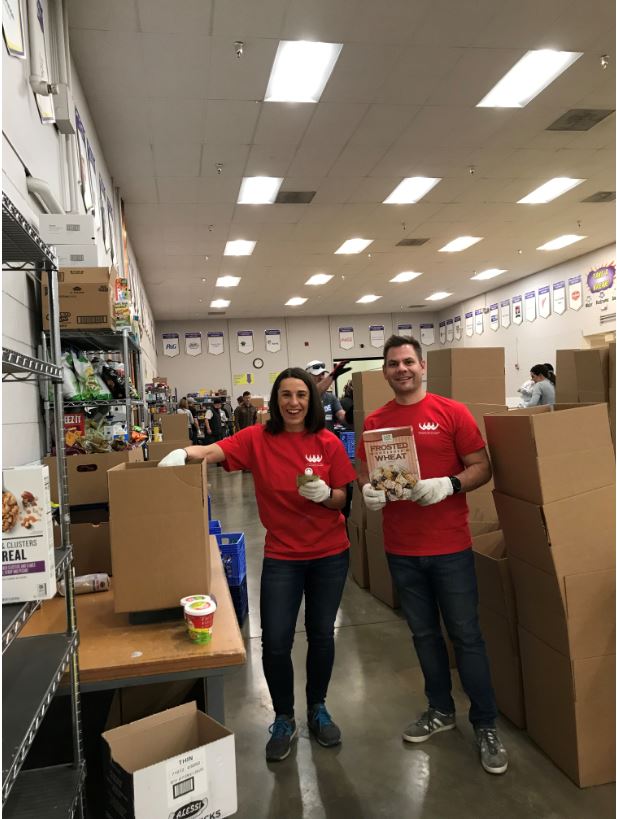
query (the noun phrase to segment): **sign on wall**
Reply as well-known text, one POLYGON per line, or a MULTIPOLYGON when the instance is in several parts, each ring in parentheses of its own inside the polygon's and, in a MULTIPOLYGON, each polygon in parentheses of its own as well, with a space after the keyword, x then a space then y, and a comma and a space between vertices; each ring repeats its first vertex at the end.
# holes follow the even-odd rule
POLYGON ((435 324, 429 323, 425 324, 420 324, 420 341, 423 346, 429 346, 433 344, 435 340, 434 325, 435 324))
POLYGON ((577 311, 582 308, 583 298, 582 281, 580 275, 568 279, 568 305, 570 309, 577 311))
POLYGON ((512 320, 515 325, 520 325, 523 321, 522 296, 514 296, 511 301, 512 303, 512 309, 513 313, 512 320))
POLYGON ((534 321, 536 317, 536 311, 537 307, 536 298, 536 293, 534 289, 534 291, 525 292, 525 319, 530 322, 534 321))
POLYGON ((479 335, 483 334, 484 326, 484 312, 483 308, 475 309, 475 318, 474 325, 475 333, 479 335))
POLYGON ((551 315, 550 292, 550 286, 545 286, 538 289, 538 315, 543 318, 547 318, 551 315))
POLYGON ((169 357, 175 357, 179 355, 179 333, 162 333, 163 345, 163 355, 169 357))
POLYGON ((233 382, 235 386, 251 385, 254 381, 254 377, 253 373, 242 373, 238 374, 233 374, 233 382))
POLYGON ((208 353, 212 355, 221 355, 224 351, 224 333, 220 331, 207 332, 208 348, 208 353))
POLYGON ((444 321, 440 321, 439 324, 439 339, 441 344, 445 344, 446 340, 446 322, 444 321))
POLYGON ((187 355, 192 356, 197 356, 202 354, 202 339, 201 332, 185 332, 185 350, 187 355))
POLYGON ((446 340, 452 343, 454 335, 454 324, 453 319, 446 319, 446 340))
POLYGON ((99 205, 96 193, 97 189, 96 180, 96 160, 89 141, 86 141, 88 168, 88 174, 93 200, 93 211, 96 227, 100 229, 101 223, 99 209, 99 205))
POLYGON ((397 334, 404 336, 412 336, 412 323, 397 323, 397 334))
POLYGON ((489 311, 490 313, 489 321, 489 325, 491 330, 496 331, 499 329, 499 303, 495 303, 490 305, 489 311))
POLYGON ((353 348, 354 344, 354 327, 339 327, 339 344, 340 348, 345 349, 349 349, 353 348))
POLYGON ((271 329, 269 330, 265 330, 265 342, 266 352, 275 353, 279 352, 281 349, 281 331, 278 329, 271 329))
POLYGON ((473 334, 473 327, 474 329, 473 320, 473 311, 465 312, 465 332, 466 336, 471 337, 473 334))
POLYGON ((78 155, 79 163, 79 172, 80 184, 83 202, 87 212, 93 210, 93 202, 94 192, 90 187, 90 176, 88 170, 87 145, 85 128, 78 111, 75 107, 75 119, 77 134, 78 155))
POLYGON ((237 336, 238 352, 245 354, 252 353, 254 348, 253 339, 253 330, 241 330, 237 332, 237 336))
POLYGON ((506 299, 501 301, 500 306, 500 312, 501 326, 505 328, 509 328, 511 321, 511 317, 510 300, 506 299))
POLYGON ((455 316, 454 321, 454 335, 457 340, 461 340, 462 336, 462 318, 459 314, 459 316, 455 316))
POLYGON ((3 0, 3 5, 2 24, 5 43, 10 56, 22 59, 26 59, 26 54, 23 30, 20 0, 3 0))
POLYGON ((553 309, 554 313, 560 315, 566 312, 566 296, 565 281, 554 282, 552 287, 553 295, 553 309))
POLYGON ((592 269, 587 276, 587 285, 591 293, 598 293, 610 289, 613 285, 615 277, 615 262, 592 269))
POLYGON ((385 329, 383 325, 370 325, 369 328, 369 335, 371 347, 380 348, 384 347, 385 337, 385 329))

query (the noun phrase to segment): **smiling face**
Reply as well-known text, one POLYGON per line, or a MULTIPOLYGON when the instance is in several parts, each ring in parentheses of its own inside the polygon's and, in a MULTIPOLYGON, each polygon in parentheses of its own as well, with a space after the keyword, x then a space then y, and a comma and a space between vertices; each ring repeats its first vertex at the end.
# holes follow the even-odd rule
POLYGON ((426 369, 425 361, 419 359, 413 345, 404 345, 390 348, 383 366, 383 374, 395 394, 397 402, 403 404, 412 404, 421 400, 425 394, 422 379, 426 369))
POLYGON ((286 378, 281 381, 278 391, 278 404, 284 424, 285 431, 290 432, 296 432, 303 431, 305 419, 309 408, 310 394, 308 389, 302 380, 294 378, 286 378))

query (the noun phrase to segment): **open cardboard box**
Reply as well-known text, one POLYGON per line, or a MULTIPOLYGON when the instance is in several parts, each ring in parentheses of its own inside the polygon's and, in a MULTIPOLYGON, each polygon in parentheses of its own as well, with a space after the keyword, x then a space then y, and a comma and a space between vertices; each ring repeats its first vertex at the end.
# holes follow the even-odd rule
MULTIPOLYGON (((132 462, 143 461, 143 450, 140 446, 132 449, 117 452, 101 453, 86 455, 71 455, 66 458, 66 470, 68 483, 69 501, 70 506, 105 504, 109 501, 107 475, 108 470, 124 462, 132 462)), ((51 498, 53 502, 58 502, 57 481, 57 465, 56 456, 43 458, 43 463, 49 466, 51 498)))
POLYGON ((360 588, 369 588, 369 571, 367 551, 364 529, 360 529, 355 522, 348 518, 347 524, 347 528, 350 545, 350 568, 352 576, 360 588))
POLYGON ((102 736, 106 746, 106 816, 112 819, 175 819, 216 817, 222 819, 237 812, 237 791, 234 736, 232 732, 197 709, 196 704, 192 702, 105 732, 102 736))
POLYGON ((506 619, 510 625, 514 637, 516 636, 517 620, 516 605, 513 585, 509 569, 505 543, 502 531, 498 531, 482 534, 474 537, 472 542, 480 605, 506 619))

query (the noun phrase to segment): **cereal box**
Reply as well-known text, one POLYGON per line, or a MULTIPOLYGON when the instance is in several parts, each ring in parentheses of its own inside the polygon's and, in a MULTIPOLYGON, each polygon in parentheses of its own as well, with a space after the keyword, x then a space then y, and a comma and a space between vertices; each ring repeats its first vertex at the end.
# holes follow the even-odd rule
POLYGON ((374 488, 383 491, 386 501, 409 500, 409 491, 420 479, 420 473, 412 427, 387 428, 365 431, 363 435, 370 482, 374 488))
POLYGON ((2 594, 3 604, 52 598, 56 592, 53 527, 52 527, 49 468, 41 465, 28 465, 3 470, 2 561, 2 594))

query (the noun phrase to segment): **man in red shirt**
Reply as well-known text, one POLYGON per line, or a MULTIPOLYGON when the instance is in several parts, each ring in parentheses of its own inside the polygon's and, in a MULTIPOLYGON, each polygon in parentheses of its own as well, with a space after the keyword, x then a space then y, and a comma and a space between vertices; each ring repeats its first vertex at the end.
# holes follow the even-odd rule
POLYGON ((410 490, 411 499, 386 503, 383 491, 376 490, 370 483, 363 441, 359 445, 357 454, 361 461, 359 481, 367 507, 374 511, 382 509, 385 548, 390 569, 413 639, 425 680, 428 709, 402 733, 405 741, 417 743, 427 740, 432 734, 455 728, 455 708, 451 693, 451 678, 447 651, 440 627, 440 611, 454 646, 461 683, 471 703, 469 718, 475 730, 482 766, 490 773, 505 773, 509 759, 494 727, 497 711, 486 650, 479 626, 477 612, 478 596, 465 493, 490 481, 491 469, 483 439, 472 416, 464 405, 451 399, 426 392, 422 379, 426 369, 420 344, 414 337, 391 336, 385 343, 383 373, 394 393, 394 400, 367 416, 364 430, 412 426, 422 479, 410 490))

